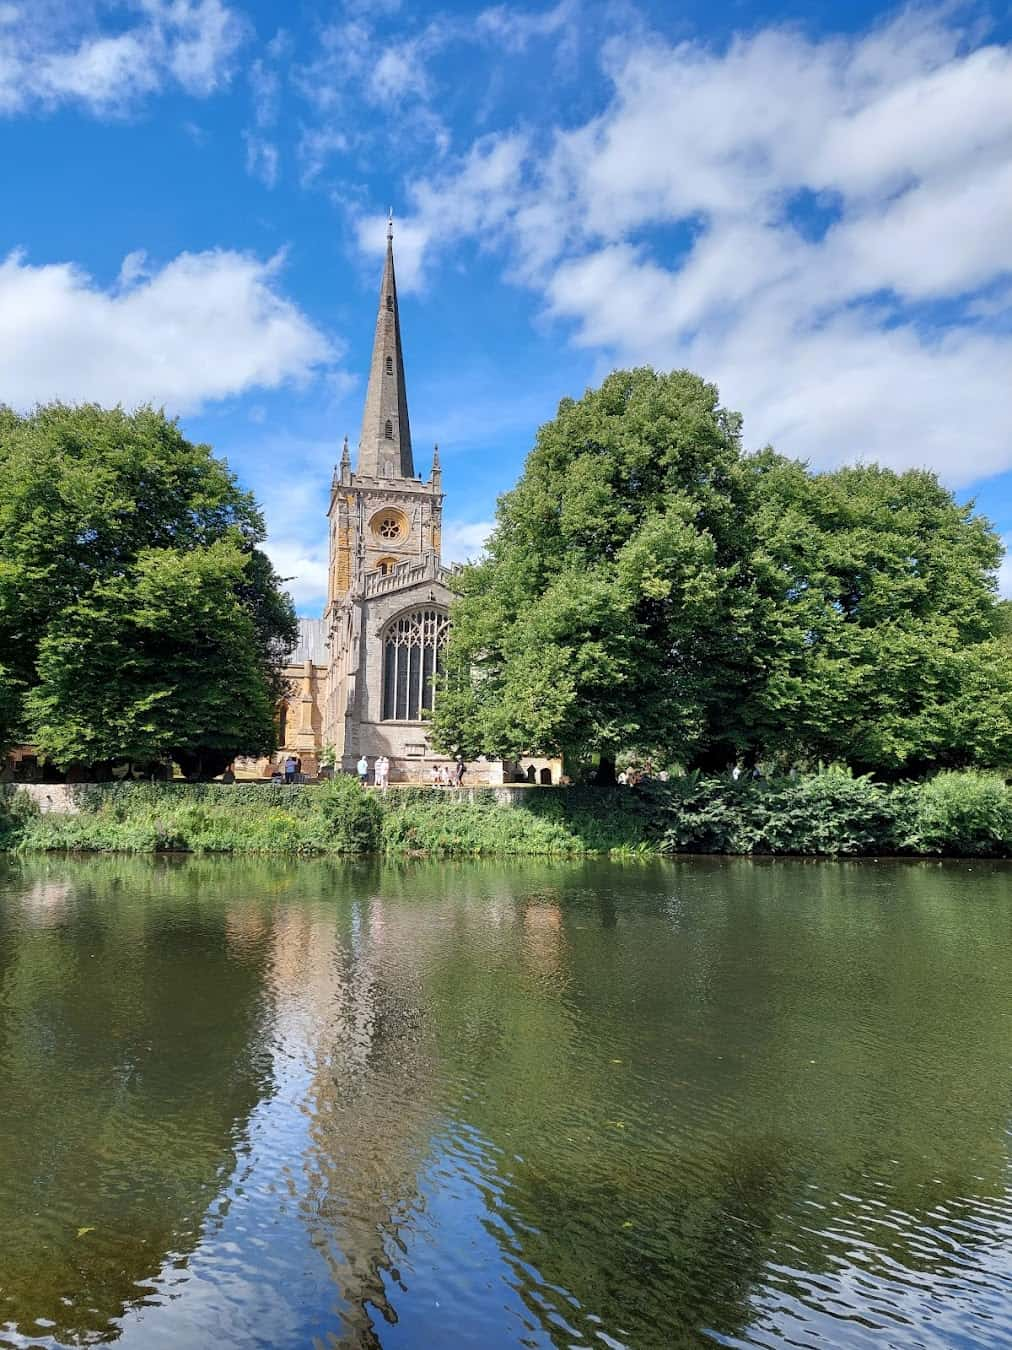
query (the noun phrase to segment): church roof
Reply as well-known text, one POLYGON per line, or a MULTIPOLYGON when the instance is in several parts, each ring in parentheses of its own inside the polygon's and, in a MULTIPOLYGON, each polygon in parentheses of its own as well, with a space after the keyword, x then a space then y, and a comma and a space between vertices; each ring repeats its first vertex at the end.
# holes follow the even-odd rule
POLYGON ((414 478, 414 471, 395 278, 391 220, 387 236, 387 245, 371 364, 359 445, 357 473, 364 476, 414 478))
POLYGON ((299 617, 298 622, 298 640, 296 645, 286 657, 284 664, 290 666, 303 664, 307 659, 317 665, 325 665, 327 660, 326 643, 327 631, 324 619, 312 619, 299 617))

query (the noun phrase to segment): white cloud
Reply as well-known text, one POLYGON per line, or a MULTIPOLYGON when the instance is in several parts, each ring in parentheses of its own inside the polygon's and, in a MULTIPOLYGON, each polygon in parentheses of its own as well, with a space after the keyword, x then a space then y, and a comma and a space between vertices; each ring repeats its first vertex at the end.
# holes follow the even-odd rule
POLYGON ((553 8, 541 11, 524 11, 505 5, 497 5, 480 12, 475 21, 475 29, 482 37, 492 41, 499 47, 512 54, 522 53, 532 41, 554 36, 576 22, 578 15, 578 0, 560 0, 553 8))
MULTIPOLYGON (((319 53, 311 63, 296 72, 296 81, 304 96, 319 110, 325 112, 344 107, 352 100, 363 100, 371 107, 400 109, 409 102, 426 103, 434 92, 428 64, 458 32, 455 26, 443 20, 432 20, 415 34, 390 40, 379 35, 368 20, 357 18, 327 26, 321 33, 319 53)), ((401 126, 402 133, 410 128, 401 126)))
POLYGON ((297 153, 301 168, 300 180, 303 186, 307 186, 315 180, 323 170, 331 156, 345 152, 348 147, 348 139, 344 132, 337 128, 324 126, 303 128, 298 144, 297 153))
POLYGON ((447 564, 472 560, 480 556, 493 529, 495 522, 491 520, 473 522, 457 519, 448 519, 443 522, 441 555, 443 562, 447 564))
MULTIPOLYGON (((957 485, 1012 467, 1012 425, 1007 416, 1012 337, 992 301, 1012 271, 1012 46, 984 45, 936 10, 910 10, 862 35, 815 40, 793 30, 768 28, 718 48, 639 35, 606 44, 604 58, 613 91, 599 114, 579 126, 557 129, 546 144, 520 132, 484 138, 456 163, 409 186, 410 212, 397 231, 407 244, 408 284, 420 285, 437 250, 468 234, 509 249, 509 275, 543 293, 549 314, 570 324, 574 340, 616 361, 690 367, 719 383, 726 402, 745 411, 747 438, 826 465, 861 457, 899 466, 925 463, 957 485)), ((373 221, 358 224, 362 244, 374 244, 373 221)))
POLYGON ((326 489, 335 447, 287 441, 285 445, 286 460, 298 471, 290 480, 279 480, 262 467, 254 478, 265 480, 265 489, 258 493, 263 503, 269 534, 264 547, 300 612, 318 613, 322 611, 327 592, 328 542, 325 512, 326 489))
POLYGON ((255 124, 260 128, 270 127, 277 121, 280 96, 280 77, 276 69, 265 62, 261 57, 251 64, 248 75, 253 100, 255 124))
MULTIPOLYGON (((289 592, 299 612, 322 610, 327 590, 328 561, 323 547, 311 547, 308 537, 293 538, 277 535, 272 532, 264 547, 279 575, 285 579, 284 589, 289 592)), ((319 521, 314 533, 325 540, 326 530, 319 521)))
POLYGON ((280 153, 277 145, 273 142, 250 132, 244 132, 243 137, 246 147, 246 168, 248 173, 262 182, 270 190, 276 186, 280 164, 280 153))
MULTIPOLYGON (((418 181, 409 186, 409 215, 396 221, 398 283, 406 292, 420 287, 431 250, 439 243, 445 243, 453 237, 478 233, 489 241, 499 238, 517 203, 527 145, 526 135, 487 136, 474 144, 468 154, 438 178, 418 181)), ((367 215, 355 221, 359 245, 367 253, 379 254, 385 247, 385 222, 381 216, 367 215)))
POLYGON ((215 91, 227 78, 230 60, 245 34, 245 24, 238 11, 219 0, 140 0, 141 8, 150 15, 156 32, 167 53, 167 64, 179 84, 191 94, 206 95, 215 91))
POLYGON ((293 70, 293 81, 317 120, 303 136, 304 181, 312 181, 321 171, 325 156, 318 153, 386 142, 395 157, 404 159, 407 147, 417 160, 419 147, 434 151, 438 161, 448 154, 452 143, 451 130, 441 114, 440 99, 446 94, 456 103, 454 83, 460 62, 439 64, 451 47, 494 52, 493 84, 503 68, 502 56, 519 56, 533 39, 555 38, 558 57, 573 60, 580 0, 562 0, 547 11, 529 11, 497 6, 480 12, 475 18, 457 18, 444 14, 420 23, 404 23, 393 36, 376 25, 386 6, 345 4, 343 20, 323 27, 315 59, 293 70), (363 119, 362 108, 372 110, 363 119))
POLYGON ((230 77, 233 57, 247 31, 244 18, 223 0, 128 0, 125 5, 99 0, 94 7, 39 3, 4 6, 0 17, 0 114, 14 114, 36 105, 47 108, 74 102, 97 114, 123 114, 145 97, 174 84, 194 96, 207 96, 223 86, 230 77), (130 17, 120 23, 125 8, 130 17))
POLYGON ((279 29, 272 40, 266 44, 265 55, 254 60, 249 67, 247 75, 251 96, 254 128, 245 130, 242 135, 246 150, 246 171, 272 190, 277 184, 280 167, 280 150, 276 136, 270 133, 279 121, 282 79, 276 64, 289 55, 292 44, 289 34, 283 29, 279 29))
POLYGON ((15 253, 0 264, 0 400, 21 408, 52 399, 132 405, 149 401, 180 413, 247 390, 304 381, 337 357, 333 345, 278 288, 282 256, 265 261, 248 254, 220 250, 183 254, 156 270, 138 253, 127 255, 117 285, 107 290, 69 262, 34 266, 15 253))

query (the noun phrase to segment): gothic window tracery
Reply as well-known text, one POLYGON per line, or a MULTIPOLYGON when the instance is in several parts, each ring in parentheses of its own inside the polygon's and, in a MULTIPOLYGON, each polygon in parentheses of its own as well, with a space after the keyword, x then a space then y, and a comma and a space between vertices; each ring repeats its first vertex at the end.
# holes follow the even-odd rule
POLYGON ((449 616, 441 609, 425 607, 411 611, 392 621, 385 631, 383 639, 383 720, 419 720, 425 711, 432 711, 434 701, 433 677, 442 670, 442 655, 449 632, 449 616))

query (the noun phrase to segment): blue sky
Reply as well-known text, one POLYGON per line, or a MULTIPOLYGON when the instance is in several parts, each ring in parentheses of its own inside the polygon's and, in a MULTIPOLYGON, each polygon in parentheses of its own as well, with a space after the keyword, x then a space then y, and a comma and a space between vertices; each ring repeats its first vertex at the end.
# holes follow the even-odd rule
POLYGON ((770 443, 819 467, 860 459, 931 467, 1012 536, 1012 11, 1002 5, 658 4, 561 0, 553 6, 213 0, 0 0, 0 399, 22 408, 47 398, 165 404, 192 437, 209 440, 265 505, 272 553, 304 613, 318 612, 326 568, 325 490, 345 433, 356 443, 375 312, 386 208, 393 206, 416 470, 426 474, 434 440, 443 455, 448 553, 459 558, 481 546, 499 493, 514 483, 539 423, 619 363, 689 366, 719 384, 724 401, 743 412, 748 445, 770 443))

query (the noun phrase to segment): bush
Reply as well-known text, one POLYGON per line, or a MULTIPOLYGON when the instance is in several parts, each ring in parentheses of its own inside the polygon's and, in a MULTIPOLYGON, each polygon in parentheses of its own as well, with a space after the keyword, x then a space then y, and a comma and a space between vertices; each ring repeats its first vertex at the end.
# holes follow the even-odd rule
POLYGON ((943 773, 921 783, 905 785, 896 791, 897 816, 897 841, 902 848, 915 853, 942 854, 965 856, 1012 856, 1012 795, 1000 775, 967 771, 943 773))
POLYGON ((588 851, 581 840, 561 821, 518 807, 459 801, 448 795, 430 792, 401 801, 408 793, 390 793, 384 806, 382 826, 382 849, 387 854, 423 853, 438 856, 574 856, 588 851))
POLYGON ((631 789, 576 788, 525 793, 518 806, 499 805, 493 791, 478 791, 471 800, 426 788, 393 790, 385 795, 364 791, 354 779, 342 776, 322 785, 123 784, 82 786, 75 789, 80 815, 41 814, 23 793, 0 794, 0 849, 149 853, 180 849, 200 853, 303 855, 318 853, 504 857, 686 852, 851 855, 888 852, 1012 856, 1012 794, 996 774, 947 773, 925 782, 891 788, 837 768, 799 778, 733 782, 728 778, 693 775, 631 789))
POLYGON ((19 843, 27 823, 39 814, 37 806, 31 798, 9 785, 0 785, 0 850, 12 849, 19 843))
POLYGON ((854 777, 847 769, 832 768, 778 785, 758 793, 754 811, 758 824, 757 850, 775 853, 842 855, 861 855, 890 849, 894 836, 895 812, 888 790, 868 777, 854 777))
POLYGON ((729 779, 703 778, 695 773, 672 781, 667 791, 653 790, 657 808, 663 822, 658 846, 665 852, 748 853, 755 851, 761 839, 761 828, 757 826, 753 806, 756 794, 747 783, 735 783, 729 779))
POLYGON ((323 850, 343 854, 363 854, 377 851, 379 846, 383 813, 375 794, 366 793, 355 779, 339 776, 313 789, 312 805, 316 839, 323 850))

